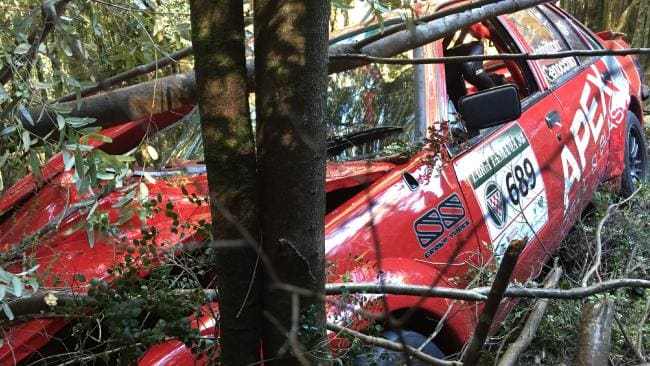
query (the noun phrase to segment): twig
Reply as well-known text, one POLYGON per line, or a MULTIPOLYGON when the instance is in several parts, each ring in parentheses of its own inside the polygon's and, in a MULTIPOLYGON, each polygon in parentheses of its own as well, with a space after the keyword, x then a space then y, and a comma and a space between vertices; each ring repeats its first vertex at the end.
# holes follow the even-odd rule
POLYGON ((115 75, 99 82, 94 85, 82 89, 77 93, 71 93, 61 97, 54 102, 59 103, 71 101, 78 97, 84 97, 98 92, 107 90, 111 87, 120 83, 134 78, 154 71, 159 68, 164 67, 171 64, 176 63, 181 59, 188 57, 193 53, 192 47, 187 47, 146 64, 142 64, 124 72, 115 75))
POLYGON ((511 276, 517 263, 520 254, 529 239, 525 239, 512 241, 505 253, 494 280, 484 307, 479 318, 478 323, 464 353, 462 358, 463 366, 471 366, 476 365, 479 359, 481 351, 485 342, 502 299, 510 281, 511 276))
MULTIPOLYGON (((43 16, 43 27, 40 33, 36 31, 32 31, 28 38, 28 41, 31 45, 26 55, 27 62, 20 66, 22 66, 31 69, 34 58, 36 55, 40 46, 46 39, 49 34, 54 29, 59 17, 64 11, 66 6, 72 0, 59 0, 55 1, 47 0, 41 4, 41 12, 43 16)), ((13 77, 15 70, 12 64, 4 66, 0 71, 0 85, 6 84, 13 77)))
POLYGON ((595 50, 581 50, 563 51, 551 54, 547 53, 532 54, 528 53, 507 53, 491 55, 457 56, 450 56, 427 58, 405 58, 375 57, 363 54, 350 54, 334 55, 330 56, 330 60, 352 60, 363 61, 367 63, 383 64, 404 65, 439 64, 445 64, 462 63, 476 61, 522 60, 534 60, 555 59, 569 57, 602 56, 615 55, 619 56, 626 55, 650 55, 650 48, 629 48, 625 49, 609 50, 610 49, 595 50))
POLYGON ((614 319, 618 326, 619 330, 623 336, 624 340, 624 342, 630 350, 632 350, 635 355, 639 361, 644 362, 646 361, 646 359, 639 349, 636 348, 626 332, 624 327, 617 315, 618 314, 614 314, 614 319))
MULTIPOLYGON (((549 299, 541 299, 536 301, 519 336, 508 348, 499 362, 498 366, 511 366, 515 365, 522 352, 526 350, 534 338, 545 313, 546 309, 548 305, 549 299)), ((544 288, 552 288, 557 286, 562 274, 562 269, 559 267, 555 267, 549 274, 546 279, 544 284, 544 288)))
POLYGON ((606 222, 614 211, 632 199, 640 192, 641 188, 636 189, 630 196, 623 200, 618 203, 613 204, 608 207, 605 215, 600 221, 597 228, 596 235, 596 248, 595 252, 596 258, 593 265, 587 272, 584 277, 582 281, 582 286, 586 287, 590 278, 598 269, 601 263, 602 247, 602 231, 606 222))
MULTIPOLYGON (((441 297, 453 299, 472 301, 484 301, 489 289, 484 287, 464 290, 444 287, 433 287, 414 285, 385 285, 383 293, 380 285, 372 283, 362 283, 358 284, 326 284, 326 295, 339 295, 349 293, 382 294, 431 297, 441 297)), ((623 288, 650 288, 650 280, 636 279, 618 279, 605 281, 592 286, 567 289, 528 288, 516 286, 511 286, 505 291, 504 296, 514 298, 541 298, 571 300, 578 300, 623 288)), ((294 291, 299 291, 293 288, 285 290, 294 291)), ((308 295, 304 290, 303 294, 308 295)))
POLYGON ((409 354, 415 358, 433 365, 446 366, 459 366, 462 364, 457 361, 448 361, 436 358, 426 354, 412 347, 408 346, 379 337, 375 337, 367 335, 345 327, 330 323, 327 323, 327 329, 334 332, 347 335, 355 338, 365 343, 398 352, 404 352, 408 350, 409 354))

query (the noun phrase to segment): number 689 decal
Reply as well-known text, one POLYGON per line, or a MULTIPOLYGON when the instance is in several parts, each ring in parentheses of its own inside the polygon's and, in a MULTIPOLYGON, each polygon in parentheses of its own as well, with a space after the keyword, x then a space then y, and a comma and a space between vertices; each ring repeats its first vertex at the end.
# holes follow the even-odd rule
POLYGON ((515 205, 519 205, 521 197, 525 197, 536 187, 537 181, 536 173, 534 169, 533 165, 529 159, 525 158, 522 165, 516 165, 506 176, 506 185, 511 202, 515 205))

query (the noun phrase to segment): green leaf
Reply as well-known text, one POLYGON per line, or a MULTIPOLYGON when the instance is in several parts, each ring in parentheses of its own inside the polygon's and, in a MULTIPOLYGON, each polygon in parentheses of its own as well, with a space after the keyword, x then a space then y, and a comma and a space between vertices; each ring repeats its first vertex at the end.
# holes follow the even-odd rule
POLYGON ((94 225, 90 223, 89 223, 86 230, 88 242, 90 247, 93 248, 95 243, 95 238, 94 225))
POLYGON ((20 278, 16 276, 15 275, 12 279, 13 293, 16 297, 21 297, 23 293, 24 287, 24 285, 20 278))
POLYGON ((30 135, 28 131, 23 131, 21 136, 23 145, 23 149, 25 152, 29 151, 31 144, 31 139, 30 135))
POLYGON ((2 103, 10 98, 5 89, 3 85, 0 85, 0 103, 2 103))
POLYGON ((31 46, 29 43, 20 43, 14 50, 14 54, 20 55, 24 55, 25 54, 30 50, 31 46))
POLYGON ((41 165, 41 164, 35 152, 32 150, 29 155, 29 163, 31 170, 32 173, 38 182, 40 183, 42 182, 41 165))
POLYGON ((75 117, 67 117, 66 119, 66 123, 70 126, 74 128, 80 128, 88 125, 96 121, 96 119, 95 118, 75 117))
POLYGON ((25 106, 21 105, 19 105, 18 108, 18 110, 23 118, 31 125, 33 126, 34 124, 34 122, 30 112, 29 111, 25 106))
POLYGON ((5 136, 11 134, 17 130, 17 127, 15 126, 10 126, 5 128, 1 130, 0 131, 0 137, 5 136))
POLYGON ((2 307, 4 311, 7 318, 11 321, 14 319, 14 315, 11 309, 8 305, 8 304, 3 302, 2 305, 2 307))
POLYGON ((63 130, 63 127, 64 129, 66 123, 65 118, 60 114, 56 114, 57 126, 59 131, 63 130))
POLYGON ((64 162, 64 170, 67 171, 71 170, 74 167, 75 163, 75 159, 74 154, 67 150, 63 150, 62 153, 63 158, 64 162))

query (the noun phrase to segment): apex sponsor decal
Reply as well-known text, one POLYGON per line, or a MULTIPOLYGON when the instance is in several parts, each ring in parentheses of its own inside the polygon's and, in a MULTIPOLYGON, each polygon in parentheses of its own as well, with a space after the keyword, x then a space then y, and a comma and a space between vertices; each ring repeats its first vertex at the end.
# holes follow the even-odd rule
POLYGON ((594 154, 600 154, 606 141, 603 137, 607 135, 604 126, 610 122, 609 129, 615 128, 622 123, 625 116, 620 110, 626 110, 629 100, 629 85, 618 62, 615 57, 607 57, 602 60, 607 68, 607 77, 600 71, 596 65, 592 65, 587 76, 587 80, 581 93, 580 103, 575 113, 570 129, 575 149, 575 153, 566 145, 562 148, 561 157, 564 180, 564 202, 565 214, 569 210, 569 197, 576 183, 580 182, 594 164, 596 155, 591 156, 591 161, 587 160, 590 146, 596 146, 594 154))
POLYGON ((423 249, 427 249, 425 257, 429 257, 446 245, 450 238, 455 237, 469 225, 469 221, 465 220, 462 224, 457 225, 466 218, 466 211, 458 194, 454 193, 443 201, 441 204, 427 212, 414 223, 414 229, 418 242, 423 249), (443 239, 443 237, 450 229, 455 229, 447 234, 443 239))

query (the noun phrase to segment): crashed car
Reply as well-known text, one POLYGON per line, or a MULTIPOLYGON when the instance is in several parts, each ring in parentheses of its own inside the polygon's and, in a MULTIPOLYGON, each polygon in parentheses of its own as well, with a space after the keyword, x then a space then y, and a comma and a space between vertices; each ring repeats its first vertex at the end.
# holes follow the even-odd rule
MULTIPOLYGON (((528 241, 512 277, 521 284, 537 277, 601 185, 607 184, 625 195, 631 194, 646 176, 647 148, 642 124, 643 82, 636 58, 629 56, 581 57, 529 61, 515 60, 405 66, 372 65, 330 76, 327 121, 332 136, 327 143, 331 159, 327 166, 326 252, 329 282, 387 283, 467 288, 479 269, 498 262, 513 239, 528 241), (444 136, 432 150, 430 134, 444 136), (381 274, 377 261, 377 247, 381 253, 381 274)), ((69 230, 87 217, 84 211, 68 212, 67 207, 81 200, 61 155, 55 156, 42 170, 43 186, 32 176, 27 176, 0 198, 0 248, 4 251, 55 221, 59 223, 30 250, 39 264, 44 287, 84 290, 88 283, 78 278, 111 280, 110 268, 125 259, 115 238, 97 235, 91 246, 86 232, 69 230)), ((550 54, 563 51, 629 48, 625 42, 609 33, 593 34, 556 5, 547 4, 475 24, 414 51, 416 57, 436 57, 509 53, 550 54)), ((419 348, 444 318, 441 332, 422 350, 436 357, 455 352, 469 339, 479 317, 481 305, 438 298, 386 295, 387 311, 396 315, 411 311, 403 333, 408 344, 419 348)), ((180 221, 194 223, 210 220, 210 208, 191 203, 186 196, 207 197, 207 178, 200 160, 200 141, 184 146, 171 165, 134 174, 133 180, 146 184, 148 195, 173 203, 180 221), (154 183, 142 178, 147 174, 156 178, 154 183)), ((0 365, 17 363, 44 348, 68 322, 64 318, 30 320, 6 331, 0 353, 0 365)), ((125 152, 137 146, 147 130, 155 127, 163 135, 175 128, 174 123, 192 110, 191 103, 167 113, 121 123, 102 131, 112 142, 96 142, 96 147, 110 153, 125 152)), ((120 226, 121 237, 140 238, 143 223, 156 228, 161 249, 198 238, 193 226, 177 227, 163 211, 143 220, 135 216, 120 226)), ((138 360, 140 365, 192 365, 206 360, 179 341, 170 341, 153 346, 138 360)), ((328 319, 363 331, 368 322, 350 320, 355 314, 344 306, 328 306, 328 319)), ((97 209, 107 211, 111 220, 117 220, 116 204, 122 201, 126 192, 117 189, 102 198, 97 209)), ((207 312, 191 322, 205 334, 218 334, 213 317, 207 312)), ((355 41, 374 32, 368 28, 337 37, 336 42, 355 41)), ((504 302, 498 316, 502 320, 515 302, 504 302)), ((377 306, 376 298, 366 297, 357 306, 377 306)), ((386 327, 384 336, 394 339, 395 333, 386 327)), ((439 10, 459 2, 439 5, 439 10)), ((8 270, 21 270, 19 263, 8 270)))

